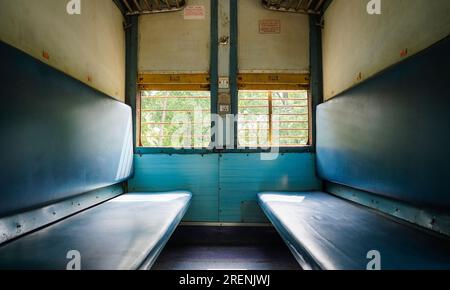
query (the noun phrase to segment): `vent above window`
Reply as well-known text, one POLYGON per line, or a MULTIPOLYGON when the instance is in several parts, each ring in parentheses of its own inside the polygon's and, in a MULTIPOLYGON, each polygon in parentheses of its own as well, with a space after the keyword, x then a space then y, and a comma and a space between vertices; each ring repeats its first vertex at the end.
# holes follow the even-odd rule
POLYGON ((324 4, 326 0, 262 0, 264 7, 268 9, 273 10, 284 12, 304 13, 307 14, 320 14, 324 4))
POLYGON ((168 12, 178 11, 183 9, 186 4, 186 0, 121 0, 125 8, 127 15, 134 15, 155 13, 168 12))

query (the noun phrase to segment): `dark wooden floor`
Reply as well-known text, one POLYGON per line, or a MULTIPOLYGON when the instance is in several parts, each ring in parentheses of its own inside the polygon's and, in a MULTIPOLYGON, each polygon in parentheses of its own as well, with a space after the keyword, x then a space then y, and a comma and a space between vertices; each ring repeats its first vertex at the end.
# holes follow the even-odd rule
POLYGON ((274 229, 270 227, 211 227, 189 226, 179 226, 156 262, 153 268, 155 270, 302 270, 285 244, 274 229))

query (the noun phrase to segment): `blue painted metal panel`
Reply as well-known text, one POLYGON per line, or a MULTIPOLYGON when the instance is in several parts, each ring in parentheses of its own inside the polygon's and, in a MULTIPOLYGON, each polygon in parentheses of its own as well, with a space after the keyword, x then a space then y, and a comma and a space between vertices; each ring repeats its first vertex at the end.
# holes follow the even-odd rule
POLYGON ((168 155, 164 154, 148 155, 135 155, 135 176, 129 180, 129 191, 147 191, 151 192, 181 190, 190 190, 193 194, 192 204, 185 217, 184 221, 207 222, 267 222, 256 202, 256 196, 258 192, 270 190, 290 191, 313 190, 321 189, 321 182, 315 177, 314 154, 306 153, 304 154, 284 154, 274 161, 260 161, 260 154, 221 154, 196 155, 192 154, 168 155))
POLYGON ((132 138, 131 111, 129 107, 56 70, 24 53, 0 41, 0 78, 2 82, 0 89, 0 96, 2 103, 0 107, 0 135, 2 139, 0 143, 0 217, 43 206, 73 196, 123 181, 129 177, 132 163, 132 138))
POLYGON ((170 155, 158 154, 156 155, 135 155, 134 173, 134 177, 130 179, 128 185, 129 191, 140 192, 157 192, 166 191, 187 190, 193 193, 192 203, 184 219, 186 221, 218 222, 218 198, 217 194, 218 178, 218 154, 204 155, 170 155))
POLYGON ((263 161, 260 154, 223 154, 220 160, 220 221, 225 222, 263 222, 267 221, 257 205, 257 193, 268 191, 281 191, 290 192, 321 189, 321 181, 316 177, 315 170, 315 159, 314 154, 284 154, 279 156, 276 160, 270 161, 263 161))
POLYGON ((317 164, 320 176, 329 181, 416 204, 446 209, 450 209, 450 183, 446 182, 450 174, 450 151, 447 146, 450 142, 450 96, 449 89, 450 63, 450 38, 447 38, 436 45, 380 74, 318 107, 317 120, 318 129, 317 164))

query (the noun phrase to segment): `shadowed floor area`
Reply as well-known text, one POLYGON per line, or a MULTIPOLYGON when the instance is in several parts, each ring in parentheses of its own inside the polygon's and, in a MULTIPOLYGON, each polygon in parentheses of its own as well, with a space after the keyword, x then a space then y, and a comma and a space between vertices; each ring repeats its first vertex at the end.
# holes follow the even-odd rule
POLYGON ((271 227, 213 227, 191 226, 179 226, 175 232, 153 267, 153 270, 302 270, 276 231, 271 227))

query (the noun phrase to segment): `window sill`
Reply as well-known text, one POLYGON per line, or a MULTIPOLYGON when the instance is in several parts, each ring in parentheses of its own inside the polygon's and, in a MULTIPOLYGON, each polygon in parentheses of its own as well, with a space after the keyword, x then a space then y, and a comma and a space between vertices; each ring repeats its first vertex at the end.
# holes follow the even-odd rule
MULTIPOLYGON (((219 154, 230 154, 234 153, 247 154, 270 153, 270 150, 256 149, 224 149, 220 150, 216 149, 185 149, 163 148, 136 147, 135 153, 139 155, 161 154, 174 155, 196 155, 219 154)), ((281 154, 290 153, 314 153, 314 147, 310 145, 299 147, 279 147, 277 152, 281 154)))

